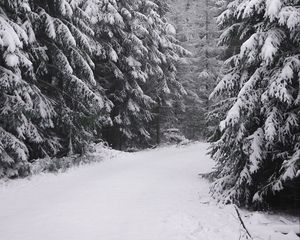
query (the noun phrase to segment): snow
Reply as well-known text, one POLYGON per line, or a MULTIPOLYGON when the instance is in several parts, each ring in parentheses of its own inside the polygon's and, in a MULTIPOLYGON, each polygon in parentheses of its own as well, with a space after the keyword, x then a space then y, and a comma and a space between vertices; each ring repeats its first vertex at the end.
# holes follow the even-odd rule
POLYGON ((175 27, 171 24, 167 24, 166 28, 166 32, 171 35, 176 35, 176 31, 175 27))
POLYGON ((275 107, 273 107, 271 111, 268 113, 267 118, 265 122, 264 133, 265 131, 265 137, 267 141, 272 142, 273 142, 277 133, 276 126, 278 123, 277 119, 278 109, 275 107))
POLYGON ((262 4, 264 0, 249 0, 251 1, 243 2, 245 3, 241 5, 240 10, 244 9, 242 10, 244 11, 240 11, 240 15, 242 12, 243 16, 241 17, 245 18, 249 17, 254 14, 252 13, 255 12, 260 13, 262 12, 262 8, 260 6, 264 5, 262 4))
POLYGON ((19 59, 17 55, 9 53, 9 55, 8 53, 5 57, 5 61, 7 65, 7 66, 12 67, 16 67, 19 63, 19 59))
POLYGON ((291 158, 291 159, 284 161, 283 165, 282 170, 284 170, 284 172, 281 177, 283 181, 287 181, 287 180, 296 178, 297 176, 297 164, 300 158, 300 149, 299 149, 295 151, 295 152, 291 158))
POLYGON ((45 16, 46 31, 46 35, 47 34, 49 38, 54 39, 56 38, 56 32, 54 23, 52 18, 44 11, 43 10, 41 14, 45 16))
POLYGON ((131 99, 129 99, 128 103, 128 107, 129 111, 134 112, 132 113, 140 112, 140 108, 138 104, 136 103, 131 99))
POLYGON ((227 127, 225 126, 230 125, 232 126, 238 122, 240 117, 240 107, 242 104, 241 98, 240 100, 239 98, 236 102, 228 112, 225 120, 221 121, 219 125, 220 126, 220 130, 222 131, 227 127))
POLYGON ((118 56, 114 49, 112 48, 110 48, 109 55, 110 58, 113 62, 117 62, 118 60, 118 56))
POLYGON ((276 29, 277 30, 269 30, 263 46, 261 51, 262 59, 268 64, 272 63, 274 57, 277 53, 282 42, 283 41, 284 41, 285 36, 284 32, 276 29))
POLYGON ((263 151, 262 150, 264 143, 263 136, 264 138, 264 132, 262 128, 258 128, 248 139, 250 139, 252 140, 251 145, 251 151, 249 159, 250 164, 251 164, 249 168, 249 172, 252 174, 258 171, 260 166, 259 166, 262 160, 262 156, 261 155, 263 151))
POLYGON ((240 52, 240 58, 247 57, 247 58, 250 63, 256 60, 256 55, 257 45, 260 39, 260 35, 262 34, 255 33, 246 41, 242 44, 240 52))
POLYGON ((294 31, 299 24, 300 20, 300 14, 296 7, 288 6, 282 8, 279 14, 279 20, 278 20, 281 25, 285 25, 286 24, 289 29, 293 31, 293 29, 294 31))
POLYGON ((141 67, 142 65, 140 62, 135 59, 133 58, 135 57, 130 56, 127 58, 127 62, 129 66, 134 67, 141 67))
MULTIPOLYGON (((64 46, 76 46, 76 41, 69 29, 61 20, 57 19, 53 20, 54 26, 58 26, 56 28, 56 36, 59 36, 61 44, 62 43, 66 45, 64 46)), ((51 34, 52 35, 53 35, 52 31, 51 34)))
POLYGON ((7 47, 7 52, 15 52, 16 48, 22 48, 23 45, 19 38, 17 34, 14 30, 5 19, 1 16, 0 17, 0 46, 3 47, 3 46, 7 47))
MULTIPOLYGON (((134 153, 113 152, 114 158, 102 162, 74 168, 65 173, 37 175, 29 179, 17 180, 0 185, 0 233, 1 239, 8 240, 66 240, 70 239, 75 240, 179 240, 229 240, 238 239, 242 231, 233 205, 223 206, 217 205, 209 196, 209 183, 197 174, 209 172, 213 166, 213 161, 206 155, 207 143, 196 143, 180 147, 176 146, 165 147, 134 153)), ((241 215, 254 239, 296 239, 295 228, 296 223, 293 219, 283 221, 279 216, 241 211, 241 215), (284 227, 288 234, 284 235, 279 232, 284 227)))
POLYGON ((282 5, 282 4, 281 0, 267 0, 266 3, 266 14, 270 19, 271 22, 275 20, 277 17, 281 9, 282 5))

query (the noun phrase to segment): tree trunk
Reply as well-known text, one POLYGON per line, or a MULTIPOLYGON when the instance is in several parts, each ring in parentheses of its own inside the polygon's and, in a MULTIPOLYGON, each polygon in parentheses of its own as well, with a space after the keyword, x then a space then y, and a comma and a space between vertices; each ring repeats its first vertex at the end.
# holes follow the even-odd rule
POLYGON ((157 104, 158 102, 157 111, 157 115, 156 130, 156 141, 157 145, 159 145, 161 141, 160 136, 161 136, 160 121, 160 116, 161 112, 160 114, 161 108, 161 102, 159 97, 157 97, 157 104))

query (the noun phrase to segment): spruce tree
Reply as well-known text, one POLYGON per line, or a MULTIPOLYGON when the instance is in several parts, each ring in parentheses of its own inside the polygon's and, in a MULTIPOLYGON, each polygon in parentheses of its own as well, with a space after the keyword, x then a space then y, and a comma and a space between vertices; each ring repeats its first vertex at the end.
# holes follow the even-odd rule
POLYGON ((189 52, 179 45, 179 41, 175 38, 176 32, 174 26, 169 23, 166 17, 166 14, 169 9, 166 1, 154 1, 154 3, 142 8, 144 14, 149 18, 148 23, 149 35, 143 39, 148 50, 149 63, 147 68, 149 73, 149 80, 147 85, 146 83, 146 91, 156 103, 154 108, 155 118, 151 123, 150 130, 152 135, 156 135, 156 144, 160 144, 160 139, 162 134, 165 129, 172 127, 171 125, 176 119, 176 110, 178 103, 186 93, 181 80, 177 78, 177 66, 182 57, 189 55, 189 52))
POLYGON ((300 152, 300 100, 299 72, 300 66, 299 48, 300 44, 300 24, 299 1, 293 0, 270 0, 265 1, 237 0, 229 2, 226 10, 219 17, 220 26, 224 29, 221 39, 222 43, 230 46, 232 55, 226 62, 228 71, 213 92, 214 97, 220 93, 229 108, 226 112, 226 116, 220 124, 220 138, 212 144, 211 155, 217 162, 217 169, 213 174, 217 178, 212 187, 213 195, 225 202, 232 202, 242 205, 250 206, 276 202, 276 197, 281 196, 281 192, 293 192, 299 178, 300 152))
POLYGON ((203 57, 201 64, 202 66, 201 71, 198 76, 201 83, 200 88, 200 92, 199 94, 202 100, 202 108, 205 113, 205 119, 201 121, 205 129, 202 133, 204 137, 210 141, 218 132, 218 126, 220 118, 225 115, 222 113, 222 109, 220 109, 220 103, 215 98, 214 100, 210 99, 210 94, 222 76, 223 69, 222 68, 224 61, 226 58, 225 54, 224 47, 218 45, 218 39, 220 36, 221 32, 218 28, 216 18, 223 10, 224 12, 225 5, 225 1, 206 0, 205 3, 206 8, 205 13, 205 35, 202 39, 201 44, 202 47, 200 52, 203 57))
POLYGON ((91 58, 95 50, 93 42, 95 33, 92 28, 92 20, 82 9, 84 1, 78 1, 54 0, 52 1, 31 1, 33 11, 31 16, 38 41, 46 47, 45 56, 37 68, 38 80, 45 93, 55 102, 55 110, 57 114, 55 121, 55 135, 61 139, 63 153, 82 153, 91 140, 95 139, 97 133, 105 123, 109 123, 109 113, 111 105, 106 99, 101 85, 96 82, 94 71, 95 65, 91 58))
POLYGON ((103 134, 106 140, 114 147, 122 148, 122 145, 144 145, 151 140, 149 129, 151 131, 150 122, 154 118, 153 109, 157 100, 158 93, 163 89, 167 92, 171 91, 168 86, 179 89, 182 87, 174 80, 175 70, 173 62, 178 58, 177 52, 181 50, 179 46, 175 46, 173 36, 169 35, 170 27, 158 12, 160 9, 158 5, 151 1, 123 1, 117 2, 112 0, 100 2, 95 1, 85 5, 87 12, 96 20, 95 29, 98 41, 104 48, 107 56, 96 65, 96 71, 103 80, 103 85, 106 90, 107 95, 114 105, 111 114, 113 125, 105 129, 103 134))
POLYGON ((59 143, 53 139, 47 137, 47 132, 51 130, 54 126, 53 121, 55 114, 51 101, 43 94, 37 86, 37 78, 34 70, 33 55, 40 47, 36 41, 29 16, 31 10, 27 1, 11 1, 7 0, 0 4, 0 59, 0 177, 15 177, 21 175, 27 175, 29 170, 28 160, 34 156, 45 156, 46 154, 57 150, 59 143))
POLYGON ((122 1, 118 2, 113 0, 108 1, 89 1, 84 6, 85 12, 91 16, 94 21, 94 30, 97 43, 103 50, 104 56, 96 58, 96 66, 95 71, 98 75, 106 94, 113 104, 113 108, 111 112, 112 125, 105 128, 102 136, 114 147, 121 148, 124 141, 132 140, 140 134, 144 135, 144 137, 149 137, 143 126, 144 122, 151 117, 149 114, 149 105, 152 101, 151 98, 145 95, 141 88, 141 84, 146 81, 147 76, 141 67, 140 62, 144 55, 146 50, 141 41, 136 35, 133 28, 135 23, 135 9, 138 5, 138 2, 128 1, 122 1))

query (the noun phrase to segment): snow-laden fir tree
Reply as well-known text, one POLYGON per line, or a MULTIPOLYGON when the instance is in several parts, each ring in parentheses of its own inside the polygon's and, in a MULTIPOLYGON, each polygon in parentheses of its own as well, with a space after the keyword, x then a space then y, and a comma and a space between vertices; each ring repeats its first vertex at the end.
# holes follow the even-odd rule
POLYGON ((167 99, 166 95, 179 95, 185 92, 175 77, 176 70, 174 63, 184 51, 176 43, 173 27, 163 18, 168 6, 164 1, 94 0, 53 0, 47 1, 33 0, 1 1, 1 42, 1 92, 0 99, 1 103, 0 126, 1 137, 0 154, 1 176, 17 176, 21 174, 28 174, 27 167, 31 159, 78 153, 83 153, 90 142, 97 139, 107 140, 115 147, 124 143, 128 146, 130 141, 137 145, 150 141, 151 121, 155 115, 154 109, 162 96, 167 99))
POLYGON ((160 144, 160 138, 164 129, 171 127, 170 125, 176 117, 176 110, 179 100, 182 100, 182 96, 186 95, 186 90, 183 88, 181 79, 178 79, 176 75, 177 71, 176 64, 180 61, 181 57, 189 55, 189 52, 180 46, 178 41, 175 37, 176 31, 173 25, 170 24, 166 18, 166 14, 168 10, 168 5, 166 1, 155 1, 152 5, 148 3, 148 7, 142 7, 141 10, 149 19, 146 25, 149 33, 147 37, 143 38, 143 41, 148 50, 148 57, 149 61, 146 66, 147 70, 148 70, 149 80, 145 87, 146 94, 149 94, 156 103, 154 111, 155 115, 154 121, 151 122, 150 130, 152 135, 156 135, 156 144, 160 144), (175 109, 175 111, 170 111, 170 109, 175 109))
POLYGON ((149 137, 143 125, 147 120, 151 118, 149 111, 152 101, 150 97, 146 96, 141 88, 141 84, 146 81, 147 76, 145 72, 141 67, 141 60, 147 52, 141 41, 136 35, 133 29, 134 19, 136 18, 134 9, 138 7, 139 2, 131 1, 117 1, 113 0, 105 1, 93 1, 88 1, 84 5, 85 12, 89 15, 94 23, 94 28, 97 45, 104 50, 106 56, 96 59, 95 71, 99 76, 99 78, 106 90, 107 95, 114 105, 111 114, 113 125, 105 129, 103 133, 104 138, 114 147, 121 148, 124 141, 134 138, 139 134, 149 137))
POLYGON ((174 73, 173 62, 176 59, 179 48, 175 50, 175 46, 170 39, 169 26, 158 13, 160 9, 158 5, 151 1, 118 1, 110 0, 108 1, 90 1, 89 4, 85 4, 85 10, 95 21, 95 31, 99 42, 106 51, 106 58, 101 60, 96 66, 96 70, 102 78, 106 92, 109 98, 114 104, 111 114, 113 122, 113 126, 107 128, 103 134, 105 138, 112 146, 121 148, 123 144, 128 146, 131 142, 141 144, 150 140, 149 127, 149 123, 153 118, 153 109, 156 99, 156 95, 163 87, 166 91, 170 91, 167 82, 169 82, 170 86, 181 85, 168 76, 174 73))
POLYGON ((225 48, 222 46, 218 45, 218 40, 220 36, 221 32, 217 25, 216 18, 226 7, 226 0, 217 1, 219 0, 206 0, 205 7, 206 5, 205 18, 205 36, 206 37, 202 38, 201 45, 202 47, 200 52, 204 56, 201 63, 202 69, 198 76, 202 86, 200 89, 200 95, 204 101, 204 106, 201 107, 205 112, 205 129, 202 134, 210 141, 218 134, 218 125, 222 117, 224 117, 224 113, 222 113, 222 109, 224 109, 223 102, 220 102, 219 99, 210 99, 209 96, 212 91, 222 76, 224 61, 226 59, 225 48))
POLYGON ((225 118, 220 124, 221 137, 212 146, 211 155, 217 162, 217 169, 213 174, 217 178, 212 187, 213 195, 225 202, 232 202, 242 205, 250 206, 266 203, 273 203, 285 193, 295 194, 296 185, 299 180, 300 150, 300 51, 300 4, 298 0, 236 0, 229 3, 226 10, 219 17, 219 22, 224 31, 221 37, 221 43, 230 47, 232 55, 226 62, 228 69, 227 73, 214 90, 212 96, 221 95, 229 108, 225 118))
POLYGON ((103 89, 95 77, 94 71, 95 65, 92 58, 98 54, 103 54, 94 42, 95 35, 92 20, 82 8, 86 1, 76 0, 69 1, 65 0, 54 0, 52 1, 31 1, 31 7, 33 11, 30 16, 32 20, 38 41, 45 46, 46 50, 43 57, 39 56, 37 69, 38 79, 44 92, 55 102, 55 110, 57 114, 55 125, 55 135, 60 138, 63 146, 63 151, 71 154, 75 152, 82 153, 89 142, 95 138, 102 126, 110 122, 108 114, 112 104, 105 98, 103 89))
POLYGON ((53 128, 53 118, 55 114, 51 101, 45 96, 41 92, 37 85, 37 81, 32 60, 32 52, 40 47, 37 43, 28 14, 31 10, 27 1, 21 0, 19 1, 6 1, 0 3, 0 106, 0 177, 14 177, 28 174, 28 160, 33 156, 43 156, 50 152, 55 151, 59 143, 52 139, 47 139, 47 132, 53 128))

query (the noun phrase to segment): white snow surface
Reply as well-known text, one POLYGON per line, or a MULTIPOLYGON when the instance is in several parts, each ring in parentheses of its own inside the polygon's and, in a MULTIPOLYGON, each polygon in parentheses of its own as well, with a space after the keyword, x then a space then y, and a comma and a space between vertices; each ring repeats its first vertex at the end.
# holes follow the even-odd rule
MULTIPOLYGON (((238 240, 243 231, 237 217, 233 206, 220 206, 209 197, 209 183, 204 179, 200 178, 197 174, 209 172, 213 166, 213 161, 206 155, 207 143, 196 143, 185 146, 176 146, 166 147, 134 153, 125 153, 117 152, 114 158, 102 162, 74 168, 65 173, 36 175, 30 179, 16 180, 0 185, 0 240, 154 240, 238 240)), ((297 223, 295 219, 289 219, 271 215, 241 211, 242 218, 252 235, 253 239, 269 239, 296 240, 297 223), (286 230, 286 236, 275 231, 286 230)))

